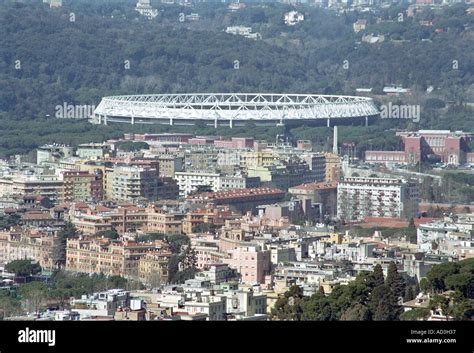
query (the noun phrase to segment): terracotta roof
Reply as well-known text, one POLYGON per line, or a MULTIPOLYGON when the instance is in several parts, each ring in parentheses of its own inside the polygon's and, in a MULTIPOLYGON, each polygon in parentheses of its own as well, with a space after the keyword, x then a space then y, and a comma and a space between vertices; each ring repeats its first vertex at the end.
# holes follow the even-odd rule
POLYGON ((290 189, 308 190, 327 189, 333 188, 337 188, 337 182, 317 182, 313 183, 308 183, 302 184, 289 188, 290 189))
POLYGON ((51 214, 39 211, 31 211, 26 213, 22 216, 23 221, 24 220, 52 220, 51 214))

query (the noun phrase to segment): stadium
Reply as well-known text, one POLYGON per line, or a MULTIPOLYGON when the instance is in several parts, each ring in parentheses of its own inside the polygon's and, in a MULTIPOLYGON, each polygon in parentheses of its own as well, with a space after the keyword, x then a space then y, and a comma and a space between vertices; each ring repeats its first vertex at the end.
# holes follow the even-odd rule
POLYGON ((369 123, 370 119, 379 116, 379 111, 371 98, 354 96, 299 94, 247 93, 197 93, 193 94, 172 94, 130 95, 103 97, 89 121, 96 124, 122 123, 142 124, 193 125, 200 121, 209 126, 227 126, 231 128, 235 126, 243 126, 251 120, 257 125, 339 125, 369 123))

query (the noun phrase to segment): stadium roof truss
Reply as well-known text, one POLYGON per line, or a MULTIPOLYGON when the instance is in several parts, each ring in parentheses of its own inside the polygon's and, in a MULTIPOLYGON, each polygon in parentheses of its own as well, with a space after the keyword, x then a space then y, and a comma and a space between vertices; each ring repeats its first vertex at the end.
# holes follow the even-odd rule
POLYGON ((244 121, 253 120, 262 121, 306 120, 362 117, 377 116, 379 112, 372 99, 367 97, 326 95, 255 93, 197 93, 190 94, 129 95, 104 97, 95 110, 92 119, 99 123, 109 120, 117 119, 133 123, 138 120, 171 120, 189 120, 244 121))

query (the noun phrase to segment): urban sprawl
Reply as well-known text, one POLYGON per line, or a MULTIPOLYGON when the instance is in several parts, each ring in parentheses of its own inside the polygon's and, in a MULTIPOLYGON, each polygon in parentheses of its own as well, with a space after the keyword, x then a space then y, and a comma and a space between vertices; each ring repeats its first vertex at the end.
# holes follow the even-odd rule
MULTIPOLYGON (((436 156, 438 169, 472 169, 474 154, 467 147, 472 135, 461 131, 427 130, 398 134, 402 148, 398 151, 366 151, 365 160, 359 160, 339 146, 335 127, 332 152, 314 152, 311 142, 302 139, 295 145, 282 141, 270 142, 241 137, 196 136, 182 133, 145 134, 126 134, 120 139, 80 145, 76 147, 54 144, 42 146, 36 150, 36 163, 25 162, 21 156, 0 162, 0 273, 3 287, 19 293, 22 307, 0 305, 0 315, 7 320, 236 320, 302 319, 291 310, 305 297, 330 296, 360 281, 381 281, 371 294, 371 301, 385 281, 391 281, 391 292, 402 282, 404 291, 393 292, 399 316, 422 311, 420 319, 445 320, 456 318, 443 303, 459 292, 472 297, 472 274, 466 288, 459 276, 467 275, 474 256, 474 206, 425 203, 421 196, 422 181, 427 174, 408 168, 436 156), (438 266, 463 264, 451 271, 459 282, 445 280, 437 287, 436 274, 429 275, 438 266), (92 281, 97 285, 81 291, 66 282, 92 281), (63 291, 47 292, 51 282, 63 291)), ((389 319, 376 304, 375 319, 389 319)), ((355 313, 343 310, 342 319, 355 313)))

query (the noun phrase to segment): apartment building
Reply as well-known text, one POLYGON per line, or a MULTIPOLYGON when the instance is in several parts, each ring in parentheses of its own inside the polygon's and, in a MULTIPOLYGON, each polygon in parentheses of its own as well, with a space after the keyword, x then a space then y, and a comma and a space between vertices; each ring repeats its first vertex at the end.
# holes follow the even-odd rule
POLYGON ((53 252, 55 237, 53 232, 49 232, 18 228, 9 230, 0 231, 0 264, 4 265, 15 260, 24 260, 28 259, 39 263, 44 270, 52 270, 55 266, 53 259, 53 252))
POLYGON ((176 172, 175 175, 179 189, 179 197, 186 197, 192 193, 198 191, 200 187, 207 187, 214 192, 223 190, 244 189, 259 186, 259 178, 250 178, 243 175, 224 175, 220 173, 196 172, 176 172))
POLYGON ((230 267, 236 269, 238 273, 240 273, 242 282, 249 284, 261 284, 265 282, 265 276, 270 273, 270 251, 266 250, 262 251, 259 246, 244 246, 229 250, 231 257, 227 262, 230 267))
POLYGON ((288 192, 295 196, 299 199, 309 199, 313 203, 320 203, 322 206, 322 215, 328 215, 333 218, 337 212, 337 182, 317 182, 315 183, 310 183, 298 185, 293 187, 289 188, 288 192))
POLYGON ((141 257, 139 261, 138 272, 138 277, 141 282, 150 284, 153 286, 158 286, 159 284, 163 284, 168 283, 169 276, 168 269, 168 264, 172 254, 166 251, 148 251, 145 255, 141 257))
POLYGON ((63 183, 59 198, 59 203, 82 201, 94 201, 96 202, 102 200, 104 195, 103 189, 102 172, 98 170, 94 172, 80 171, 77 170, 73 171, 62 171, 59 175, 59 179, 63 181, 63 183))
POLYGON ((424 224, 420 224, 417 229, 417 243, 419 251, 430 254, 451 256, 460 259, 462 259, 474 257, 474 240, 472 234, 474 227, 474 216, 470 215, 460 215, 459 222, 447 217, 443 220, 435 220, 424 224))
POLYGON ((300 157, 309 167, 310 172, 312 178, 314 182, 321 182, 325 180, 326 176, 326 158, 324 154, 316 153, 308 153, 310 154, 305 154, 300 157))
POLYGON ((130 278, 138 278, 140 258, 144 256, 150 251, 156 249, 156 244, 152 243, 138 243, 130 241, 111 240, 104 238, 80 238, 67 239, 66 254, 66 270, 75 272, 90 273, 102 273, 109 276, 115 275, 130 278))
POLYGON ((158 200, 158 188, 159 184, 158 179, 158 170, 154 169, 147 169, 139 167, 125 166, 116 166, 114 169, 112 181, 112 186, 113 198, 118 201, 130 201, 142 198, 152 201, 158 200))
POLYGON ((261 204, 271 203, 280 201, 285 197, 285 192, 279 189, 273 188, 254 188, 250 189, 240 189, 216 192, 206 192, 188 197, 188 200, 198 203, 205 202, 211 202, 217 205, 226 205, 231 206, 240 212, 244 213, 250 211, 254 212, 257 206, 261 204))
POLYGON ((183 233, 188 234, 193 233, 193 228, 202 224, 210 224, 218 226, 224 224, 226 219, 230 219, 235 218, 240 216, 240 214, 234 212, 227 206, 216 206, 211 203, 209 203, 204 207, 189 211, 186 213, 182 222, 182 227, 183 233))
POLYGON ((201 270, 225 261, 225 254, 219 251, 219 240, 214 238, 214 236, 210 235, 209 236, 197 237, 191 238, 191 247, 195 252, 197 260, 197 268, 201 270))
POLYGON ((338 182, 340 179, 342 175, 342 158, 336 154, 332 153, 324 153, 325 161, 325 181, 329 183, 334 182, 338 182))
POLYGON ((338 184, 337 193, 337 214, 338 218, 351 222, 364 220, 367 217, 383 217, 409 219, 415 215, 417 211, 417 206, 420 201, 419 183, 405 179, 383 178, 366 178, 358 177, 356 178, 345 178, 338 184))
POLYGON ((56 202, 60 196, 63 185, 63 181, 58 179, 58 177, 54 175, 30 175, 28 176, 18 175, 0 177, 0 190, 3 194, 0 197, 22 197, 28 195, 35 195, 49 198, 51 201, 56 202))
POLYGON ((181 216, 171 213, 167 213, 162 209, 154 207, 147 207, 147 219, 146 228, 148 232, 154 232, 171 235, 178 234, 182 234, 182 223, 181 216))
POLYGON ((174 178, 176 172, 182 172, 184 168, 184 156, 164 155, 158 156, 159 169, 159 173, 160 177, 174 178))

